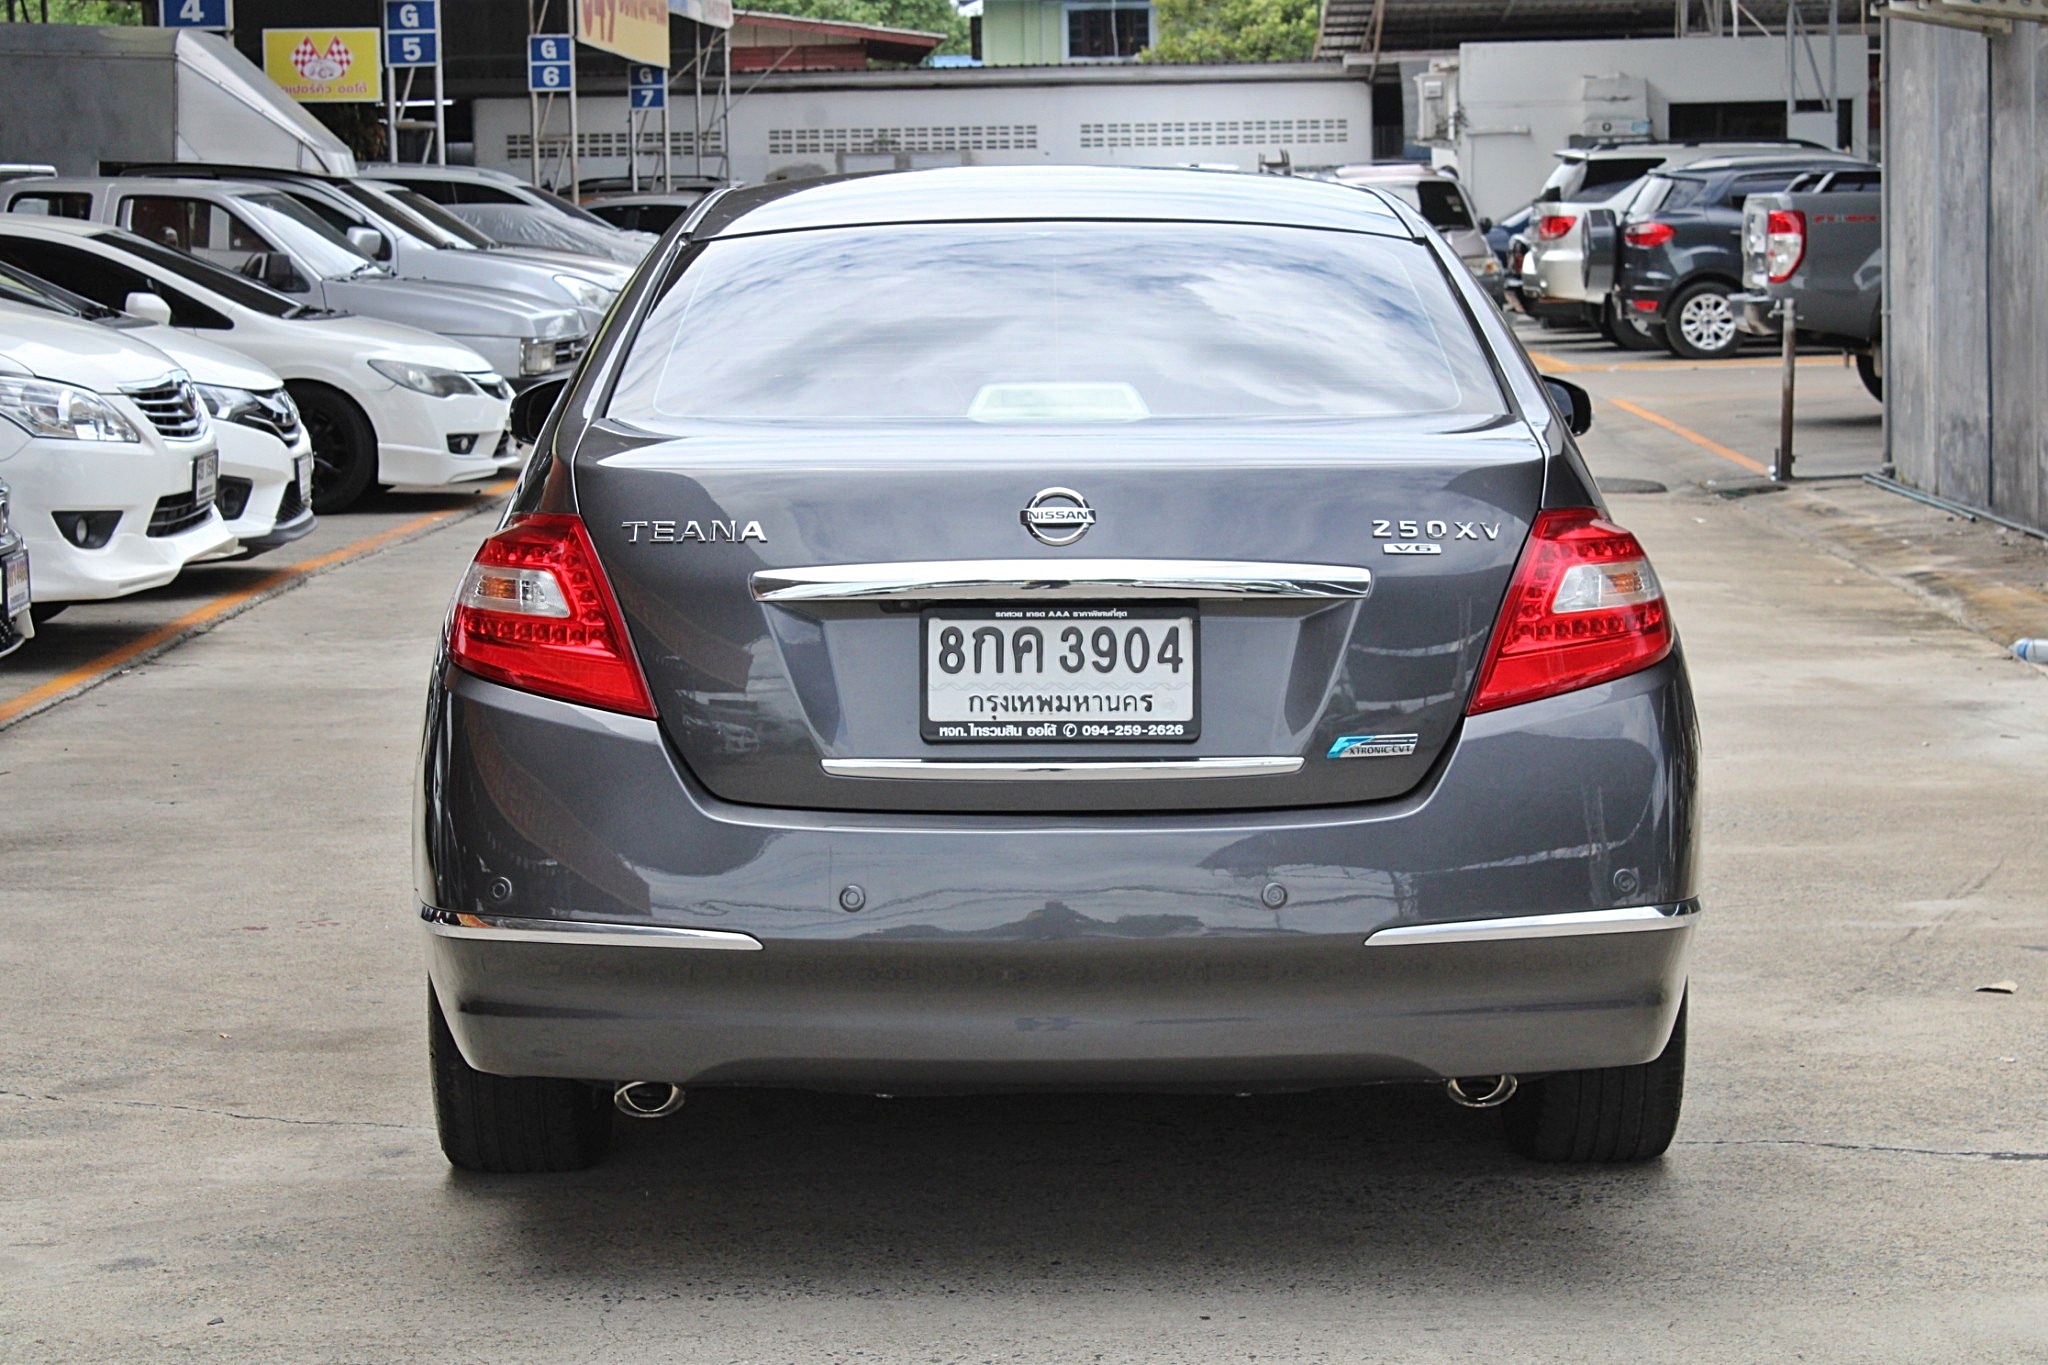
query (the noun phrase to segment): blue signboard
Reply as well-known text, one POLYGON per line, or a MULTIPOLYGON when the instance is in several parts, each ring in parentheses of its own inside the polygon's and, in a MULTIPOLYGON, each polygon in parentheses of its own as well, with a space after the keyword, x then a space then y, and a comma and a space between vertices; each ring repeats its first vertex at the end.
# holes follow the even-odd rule
POLYGON ((433 32, 421 33, 391 32, 386 34, 386 66, 395 69, 414 67, 432 67, 438 63, 438 34, 433 32))
POLYGON ((231 0, 162 0, 161 9, 162 25, 168 27, 186 27, 209 30, 226 30, 232 27, 231 0))
POLYGON ((385 27, 388 32, 430 33, 438 31, 438 0, 387 0, 385 7, 385 27))
POLYGON ((531 93, 567 92, 573 85, 573 40, 569 34, 529 35, 528 88, 531 93))
POLYGON ((630 107, 635 110, 660 110, 666 107, 668 72, 661 68, 637 64, 630 67, 629 86, 630 107))

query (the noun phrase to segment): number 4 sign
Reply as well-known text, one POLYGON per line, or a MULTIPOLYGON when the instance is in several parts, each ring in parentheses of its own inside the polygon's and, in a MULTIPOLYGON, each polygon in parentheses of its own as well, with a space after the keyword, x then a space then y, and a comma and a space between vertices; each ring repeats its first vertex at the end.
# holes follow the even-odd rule
POLYGON ((162 25, 168 27, 185 27, 206 30, 230 30, 233 25, 230 0, 161 0, 161 13, 162 25))

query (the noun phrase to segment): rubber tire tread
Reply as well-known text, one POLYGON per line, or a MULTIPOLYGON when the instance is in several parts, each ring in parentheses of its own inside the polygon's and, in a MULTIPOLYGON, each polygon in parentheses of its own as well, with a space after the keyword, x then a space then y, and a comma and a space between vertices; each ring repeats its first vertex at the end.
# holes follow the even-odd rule
POLYGON ((1672 1143, 1682 1107, 1688 1004, 1682 1000, 1670 1038, 1660 1056, 1644 1064, 1554 1074, 1524 1085, 1503 1110, 1504 1130, 1510 1146, 1521 1154, 1540 1161, 1579 1164, 1641 1162, 1662 1155, 1672 1143))
POLYGON ((503 1077, 477 1071, 461 1057, 431 985, 428 997, 430 1062, 438 1138, 445 1157, 455 1167, 473 1172, 511 1174, 576 1171, 596 1165, 608 1149, 613 1113, 606 1097, 596 1088, 579 1081, 549 1078, 503 1077))
POLYGON ((1867 351, 1856 355, 1856 366, 1859 377, 1871 396, 1882 403, 1884 398, 1883 389, 1883 378, 1877 367, 1875 355, 1867 351))
POLYGON ((316 515, 326 516, 345 511, 365 494, 378 471, 381 456, 374 426, 356 403, 346 395, 323 384, 305 381, 290 383, 285 386, 303 415, 309 410, 322 412, 336 427, 346 431, 351 448, 349 461, 338 477, 324 483, 316 469, 314 492, 311 501, 316 515))

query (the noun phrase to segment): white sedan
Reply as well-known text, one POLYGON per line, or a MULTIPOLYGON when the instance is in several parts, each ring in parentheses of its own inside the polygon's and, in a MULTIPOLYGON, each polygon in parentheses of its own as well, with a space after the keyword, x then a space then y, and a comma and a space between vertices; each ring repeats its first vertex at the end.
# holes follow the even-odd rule
POLYGON ((248 558, 297 539, 311 530, 316 520, 309 501, 312 470, 311 445, 292 399, 277 375, 248 357, 166 326, 121 314, 6 264, 0 264, 0 307, 39 310, 107 326, 158 349, 189 374, 202 401, 213 418, 220 449, 220 475, 216 505, 238 544, 234 553, 248 558))
POLYGON ((323 514, 344 509, 374 483, 420 488, 478 483, 518 467, 524 457, 505 436, 511 386, 470 348, 415 328, 344 314, 312 311, 253 281, 107 225, 11 213, 0 215, 0 260, 109 307, 159 321, 251 356, 280 375, 304 418, 315 454, 314 508, 323 514))
POLYGON ((189 378, 161 351, 109 329, 44 312, 0 308, 0 476, 11 486, 13 519, 30 552, 32 600, 39 605, 112 598, 169 583, 188 562, 232 550, 236 541, 214 508, 219 452, 212 424, 189 378))

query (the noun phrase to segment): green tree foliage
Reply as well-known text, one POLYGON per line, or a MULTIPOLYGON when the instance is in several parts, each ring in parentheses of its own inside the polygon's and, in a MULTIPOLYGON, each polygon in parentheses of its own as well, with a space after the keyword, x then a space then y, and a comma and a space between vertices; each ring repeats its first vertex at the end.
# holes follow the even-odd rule
POLYGON ((1155 42, 1139 59, 1149 63, 1243 63, 1308 61, 1313 56, 1319 13, 1317 0, 1154 0, 1155 42))
POLYGON ((140 0, 0 0, 0 19, 22 22, 43 22, 104 26, 140 24, 145 10, 140 0))
POLYGON ((963 53, 969 50, 967 21, 958 14, 951 0, 746 0, 743 8, 825 20, 886 26, 947 34, 947 38, 936 51, 941 54, 963 53))

